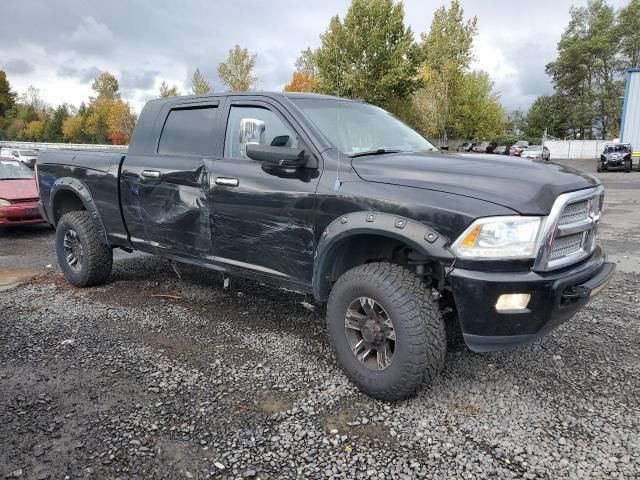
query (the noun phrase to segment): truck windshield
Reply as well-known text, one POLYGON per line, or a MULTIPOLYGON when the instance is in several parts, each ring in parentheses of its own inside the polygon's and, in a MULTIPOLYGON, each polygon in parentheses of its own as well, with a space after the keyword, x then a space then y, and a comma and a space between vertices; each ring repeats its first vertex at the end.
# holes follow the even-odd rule
POLYGON ((436 148, 422 136, 389 113, 375 106, 358 102, 327 99, 293 98, 292 100, 309 118, 333 145, 343 153, 350 155, 378 154, 396 152, 421 151, 435 150, 436 148))

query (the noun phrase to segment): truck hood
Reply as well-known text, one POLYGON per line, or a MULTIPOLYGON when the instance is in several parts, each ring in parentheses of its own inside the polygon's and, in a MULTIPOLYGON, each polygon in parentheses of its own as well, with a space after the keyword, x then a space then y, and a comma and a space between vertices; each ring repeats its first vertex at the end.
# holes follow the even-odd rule
POLYGON ((592 187, 599 184, 598 180, 582 172, 558 164, 496 155, 466 154, 451 154, 435 152, 405 153, 352 158, 352 167, 364 181, 392 184, 438 191, 461 195, 494 203, 514 210, 522 214, 545 215, 549 213, 557 196, 563 193, 592 187))

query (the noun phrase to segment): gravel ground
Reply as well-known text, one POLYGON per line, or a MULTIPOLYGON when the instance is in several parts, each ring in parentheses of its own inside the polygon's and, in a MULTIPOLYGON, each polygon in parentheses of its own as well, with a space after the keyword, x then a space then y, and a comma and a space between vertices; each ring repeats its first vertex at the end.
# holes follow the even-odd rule
POLYGON ((359 393, 340 372, 327 345, 323 306, 309 304, 311 298, 252 282, 234 279, 226 290, 219 274, 187 266, 180 281, 166 261, 145 255, 122 256, 116 261, 111 281, 104 287, 80 290, 67 285, 46 252, 47 241, 39 230, 35 236, 38 247, 30 257, 28 234, 23 238, 0 231, 0 287, 18 266, 28 266, 36 276, 0 294, 0 477, 15 478, 454 478, 640 478, 640 307, 639 236, 640 212, 633 208, 635 192, 640 191, 640 173, 607 173, 607 210, 601 237, 621 268, 610 287, 577 316, 544 339, 515 351, 478 355, 465 350, 448 354, 447 366, 440 380, 415 398, 391 404, 373 400, 359 393), (24 264, 14 261, 19 241, 25 253, 24 264))

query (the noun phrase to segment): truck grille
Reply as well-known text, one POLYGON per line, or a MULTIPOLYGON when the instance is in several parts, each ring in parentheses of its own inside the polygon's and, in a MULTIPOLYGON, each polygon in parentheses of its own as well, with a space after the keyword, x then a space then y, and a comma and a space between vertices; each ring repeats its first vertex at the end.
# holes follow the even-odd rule
POLYGON ((550 254, 550 260, 554 260, 565 257, 578 251, 582 248, 584 239, 584 233, 582 232, 564 237, 557 238, 554 240, 550 254))
POLYGON ((584 200, 566 206, 559 220, 558 225, 567 225, 583 219, 588 216, 588 200, 584 200))
POLYGON ((536 270, 552 270, 576 263, 592 254, 596 247, 596 238, 604 197, 604 187, 600 187, 561 195, 556 202, 549 217, 544 235, 545 240, 536 260, 536 270))

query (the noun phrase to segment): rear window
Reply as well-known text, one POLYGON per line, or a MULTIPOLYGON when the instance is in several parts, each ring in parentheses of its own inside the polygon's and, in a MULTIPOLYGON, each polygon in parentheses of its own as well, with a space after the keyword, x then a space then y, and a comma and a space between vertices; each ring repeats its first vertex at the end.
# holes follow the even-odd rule
POLYGON ((213 156, 214 144, 214 124, 217 110, 216 106, 207 106, 205 107, 175 109, 170 111, 161 134, 158 150, 159 154, 196 156, 213 156))

